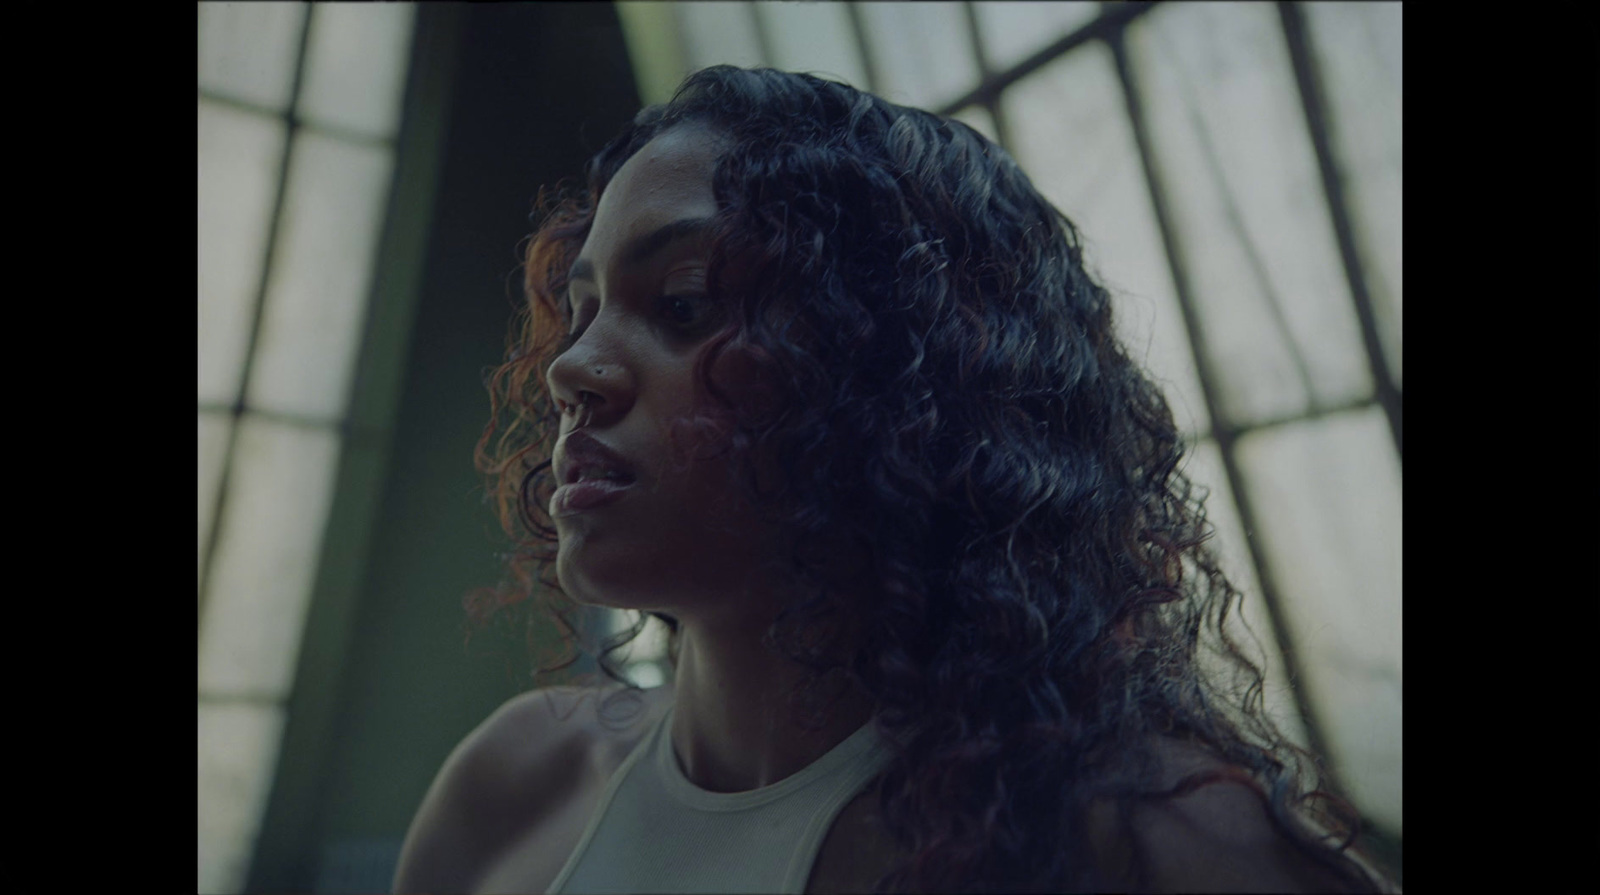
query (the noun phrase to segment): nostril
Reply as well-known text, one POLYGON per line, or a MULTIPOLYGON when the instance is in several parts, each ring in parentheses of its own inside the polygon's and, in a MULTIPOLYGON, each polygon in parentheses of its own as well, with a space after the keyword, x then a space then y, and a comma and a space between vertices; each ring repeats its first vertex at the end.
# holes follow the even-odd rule
POLYGON ((595 406, 603 402, 599 395, 590 391, 579 391, 576 405, 568 405, 568 410, 574 418, 574 428, 581 428, 587 424, 594 411, 595 406))
POLYGON ((596 393, 589 391, 581 391, 578 395, 576 402, 570 402, 557 398, 554 402, 558 411, 564 415, 570 414, 575 415, 589 408, 592 403, 603 401, 596 393))

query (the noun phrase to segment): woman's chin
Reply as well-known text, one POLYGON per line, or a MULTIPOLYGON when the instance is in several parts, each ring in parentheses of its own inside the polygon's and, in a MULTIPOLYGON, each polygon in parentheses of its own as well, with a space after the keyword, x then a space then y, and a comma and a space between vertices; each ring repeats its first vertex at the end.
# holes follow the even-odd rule
POLYGON ((563 593, 574 602, 586 606, 614 609, 646 609, 641 599, 630 599, 630 595, 638 595, 639 588, 629 588, 625 582, 615 580, 602 570, 608 565, 614 568, 622 563, 600 563, 601 568, 591 568, 582 555, 585 551, 577 544, 570 549, 564 540, 556 560, 556 579, 563 593))

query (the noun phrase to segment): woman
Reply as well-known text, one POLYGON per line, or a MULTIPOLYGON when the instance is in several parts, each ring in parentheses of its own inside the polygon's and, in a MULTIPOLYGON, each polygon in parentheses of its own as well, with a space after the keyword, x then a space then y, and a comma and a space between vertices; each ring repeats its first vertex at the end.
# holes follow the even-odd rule
POLYGON ((673 681, 657 690, 541 688, 510 702, 467 738, 447 761, 412 826, 396 880, 397 891, 1362 891, 1380 885, 1329 831, 1348 827, 1315 787, 1314 767, 1261 716, 1259 672, 1223 630, 1240 599, 1207 549, 1202 503, 1178 468, 1183 449, 1164 398, 1114 338, 1110 297, 1085 271, 1075 230, 1000 149, 963 125, 808 76, 717 67, 693 75, 667 106, 648 108, 590 163, 588 192, 560 203, 530 243, 526 265, 527 313, 491 386, 498 410, 479 450, 519 549, 492 608, 536 596, 565 624, 567 601, 654 613, 672 626, 673 681))

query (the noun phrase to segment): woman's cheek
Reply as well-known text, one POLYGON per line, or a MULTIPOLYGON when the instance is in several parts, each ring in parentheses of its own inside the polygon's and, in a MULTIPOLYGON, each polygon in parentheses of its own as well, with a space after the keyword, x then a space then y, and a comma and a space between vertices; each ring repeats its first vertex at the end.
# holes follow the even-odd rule
POLYGON ((748 425, 758 426, 771 421, 781 410, 783 402, 781 392, 773 378, 770 367, 757 356, 755 349, 731 343, 719 356, 710 373, 715 388, 731 403, 734 413, 748 425))

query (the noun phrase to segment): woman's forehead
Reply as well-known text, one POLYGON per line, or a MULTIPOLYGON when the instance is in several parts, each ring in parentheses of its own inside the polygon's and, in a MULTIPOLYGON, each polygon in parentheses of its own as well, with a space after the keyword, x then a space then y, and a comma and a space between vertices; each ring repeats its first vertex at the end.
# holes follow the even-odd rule
POLYGON ((724 143, 704 128, 682 125, 660 134, 631 156, 606 187, 596 208, 593 225, 579 257, 600 265, 612 258, 621 246, 674 221, 712 217, 717 209, 711 181, 715 160, 724 143))
POLYGON ((712 176, 721 141, 704 129, 691 126, 678 126, 659 135, 647 143, 625 163, 604 191, 597 208, 597 218, 609 211, 612 216, 642 203, 652 206, 701 201, 711 203, 713 212, 712 176))

